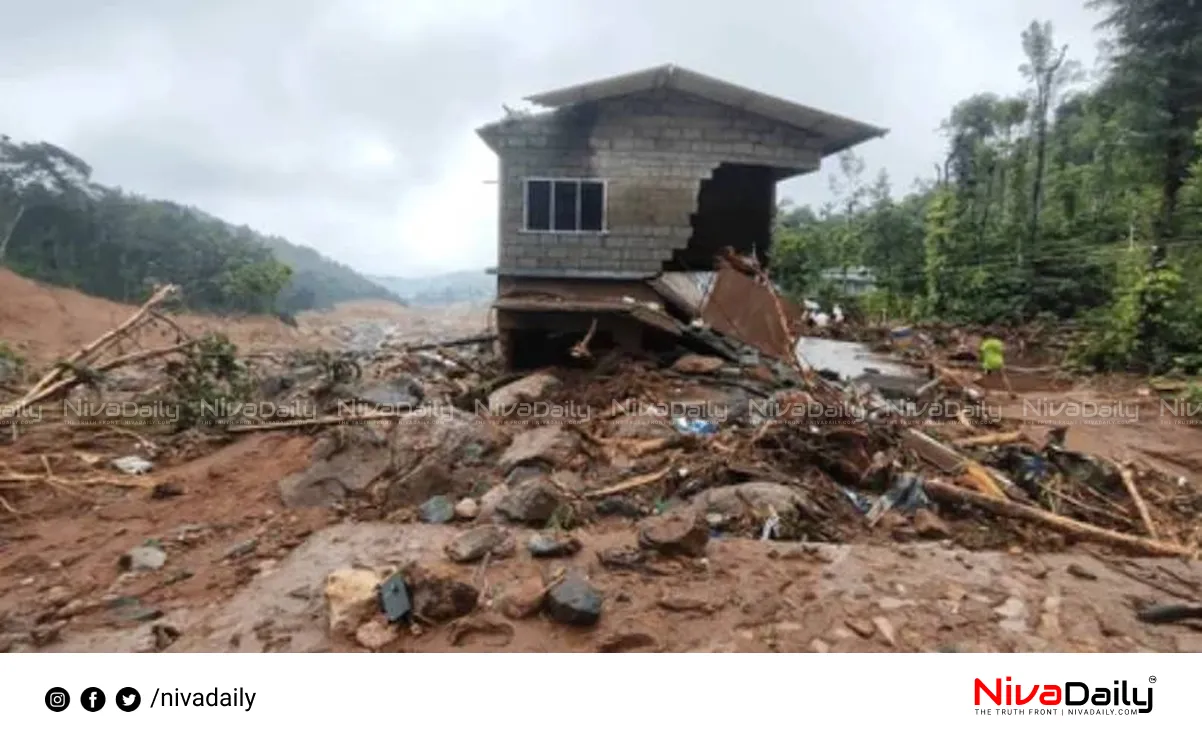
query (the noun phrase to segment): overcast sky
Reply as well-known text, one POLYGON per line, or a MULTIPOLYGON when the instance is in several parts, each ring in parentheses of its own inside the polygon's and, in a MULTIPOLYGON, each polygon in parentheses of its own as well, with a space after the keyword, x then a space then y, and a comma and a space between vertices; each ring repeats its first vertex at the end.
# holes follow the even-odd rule
MULTIPOLYGON (((0 0, 0 131, 20 140, 48 140, 88 160, 100 182, 197 206, 223 218, 309 245, 364 272, 407 276, 495 264, 496 212, 495 158, 473 132, 530 93, 669 62, 890 129, 888 137, 859 147, 870 174, 884 166, 901 191, 917 177, 930 177, 943 145, 936 129, 954 103, 978 91, 1014 92, 1022 88, 1020 32, 1033 18, 1050 20, 1072 56, 1089 66, 1096 57, 1095 16, 1078 0, 844 0, 835 3, 787 0, 175 0, 0 0)), ((827 199, 830 159, 822 172, 788 181, 781 194, 817 206, 827 199)))

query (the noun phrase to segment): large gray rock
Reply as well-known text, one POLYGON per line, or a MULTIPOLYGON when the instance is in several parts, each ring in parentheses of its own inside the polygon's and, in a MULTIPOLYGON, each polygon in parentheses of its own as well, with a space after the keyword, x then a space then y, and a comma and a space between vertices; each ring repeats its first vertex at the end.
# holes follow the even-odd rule
POLYGON ((333 505, 349 496, 361 493, 389 470, 391 456, 384 437, 368 427, 338 428, 338 433, 327 436, 315 447, 311 464, 305 471, 288 476, 279 481, 278 486, 283 502, 290 507, 312 507, 333 505))
POLYGON ((574 572, 570 574, 561 582, 549 591, 546 598, 547 613, 554 620, 561 623, 578 626, 592 626, 598 622, 602 613, 603 597, 587 580, 583 575, 574 572))
POLYGON ((736 485, 713 488, 703 491, 692 498, 693 507, 701 513, 719 515, 724 520, 735 520, 747 518, 763 520, 769 517, 774 509, 779 516, 787 516, 810 503, 805 491, 785 485, 769 482, 749 482, 736 485))
POLYGON ((684 556, 699 557, 704 556, 709 537, 709 528, 704 518, 698 513, 685 509, 679 509, 644 521, 640 526, 638 539, 640 547, 658 552, 666 556, 684 556))
POLYGON ((540 476, 525 480, 513 487, 506 489, 496 506, 496 511, 503 516, 512 521, 538 526, 546 525, 563 501, 561 491, 548 476, 540 476))
POLYGON ((372 382, 356 386, 352 390, 353 397, 358 400, 388 408, 397 408, 404 410, 417 407, 425 397, 425 391, 414 378, 404 375, 392 379, 372 382))
POLYGON ((430 457, 437 457, 450 465, 463 464, 471 465, 485 462, 489 455, 505 446, 509 439, 501 429, 480 416, 444 406, 435 409, 416 411, 399 419, 392 435, 391 447, 394 470, 402 476, 430 457))
POLYGON ((523 403, 536 402, 544 400, 546 396, 560 386, 560 381, 555 376, 545 372, 539 372, 525 377, 495 390, 489 397, 489 410, 495 414, 503 414, 509 412, 513 407, 523 403))
POLYGON ((573 431, 558 425, 535 426, 514 436, 508 448, 500 457, 499 464, 506 473, 520 465, 544 463, 554 468, 563 466, 569 463, 579 450, 580 446, 579 438, 573 431))
POLYGON ((494 558, 510 557, 516 550, 515 542, 511 534, 503 527, 492 525, 485 525, 463 532, 445 546, 445 552, 452 561, 460 563, 474 562, 491 553, 494 558))

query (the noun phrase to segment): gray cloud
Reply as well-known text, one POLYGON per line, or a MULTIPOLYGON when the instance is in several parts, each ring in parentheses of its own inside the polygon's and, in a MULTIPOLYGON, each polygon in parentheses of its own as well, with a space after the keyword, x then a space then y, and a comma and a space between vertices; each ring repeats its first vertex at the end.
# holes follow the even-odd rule
MULTIPOLYGON (((495 160, 472 130, 500 114, 500 105, 544 89, 669 61, 892 129, 888 138, 859 148, 871 172, 886 167, 899 187, 931 174, 942 145, 936 129, 954 102, 981 90, 1021 90, 1019 32, 1033 18, 1048 18, 1079 60, 1094 59, 1093 17, 1078 0, 1018 0, 996 6, 952 0, 844 0, 842 4, 760 0, 613 0, 601 6, 588 0, 495 0, 221 0, 166 2, 146 0, 49 0, 33 3, 0 2, 0 130, 20 139, 48 139, 90 161, 99 180, 142 193, 197 205, 229 220, 307 243, 364 271, 399 274, 491 265, 495 234, 495 160)), ((790 181, 783 192, 799 201, 818 203, 829 197, 825 174, 790 181)))

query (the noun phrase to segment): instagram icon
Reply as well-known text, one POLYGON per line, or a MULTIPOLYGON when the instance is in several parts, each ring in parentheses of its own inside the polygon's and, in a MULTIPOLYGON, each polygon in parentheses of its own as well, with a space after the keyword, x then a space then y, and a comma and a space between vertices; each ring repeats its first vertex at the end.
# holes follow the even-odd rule
POLYGON ((70 705, 70 695, 66 690, 60 687, 54 687, 47 691, 45 697, 45 702, 48 709, 55 712, 63 711, 70 705))

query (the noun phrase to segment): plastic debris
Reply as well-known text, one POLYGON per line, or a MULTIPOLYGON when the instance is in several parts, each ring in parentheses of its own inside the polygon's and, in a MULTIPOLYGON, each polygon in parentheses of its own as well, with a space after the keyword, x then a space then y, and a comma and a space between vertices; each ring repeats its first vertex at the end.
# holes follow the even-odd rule
POLYGON ((848 488, 840 486, 840 490, 842 493, 861 514, 866 514, 873 508, 873 502, 864 496, 848 488))
POLYGON ((678 432, 699 435, 710 435, 718 432, 718 426, 713 422, 701 419, 694 419, 681 417, 673 418, 673 425, 678 432))
POLYGON ((412 611, 412 606, 408 589, 401 575, 397 574, 390 577, 381 583, 378 590, 381 608, 387 620, 393 623, 405 620, 412 611))
POLYGON ((923 482, 921 478, 910 473, 900 474, 892 488, 879 498, 867 515, 868 520, 870 525, 874 525, 887 512, 895 509, 907 514, 912 514, 920 508, 932 507, 932 503, 923 488, 923 482))

